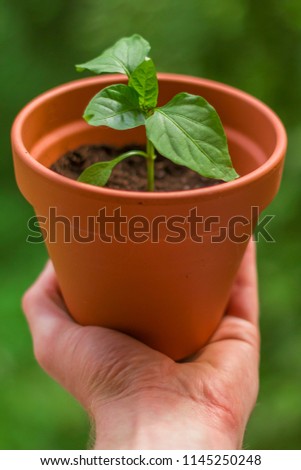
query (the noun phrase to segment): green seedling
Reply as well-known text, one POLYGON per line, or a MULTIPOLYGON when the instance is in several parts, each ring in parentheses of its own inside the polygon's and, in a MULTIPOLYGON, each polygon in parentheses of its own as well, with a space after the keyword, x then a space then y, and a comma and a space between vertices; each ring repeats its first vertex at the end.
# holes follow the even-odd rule
POLYGON ((156 70, 153 62, 148 56, 150 49, 149 43, 138 34, 121 39, 95 59, 76 66, 77 71, 87 70, 97 74, 114 73, 126 74, 128 78, 128 84, 117 84, 106 87, 94 96, 88 105, 83 116, 87 123, 94 126, 106 126, 119 130, 125 130, 144 125, 146 129, 146 151, 129 151, 109 161, 94 164, 87 168, 79 177, 78 181, 103 187, 108 181, 114 167, 124 159, 134 155, 138 155, 145 158, 147 166, 148 191, 153 191, 155 178, 154 163, 157 151, 163 156, 177 164, 187 167, 205 177, 229 181, 233 180, 239 176, 233 168, 229 154, 226 136, 220 119, 214 108, 202 97, 183 92, 176 95, 164 106, 158 107, 158 82, 156 70))

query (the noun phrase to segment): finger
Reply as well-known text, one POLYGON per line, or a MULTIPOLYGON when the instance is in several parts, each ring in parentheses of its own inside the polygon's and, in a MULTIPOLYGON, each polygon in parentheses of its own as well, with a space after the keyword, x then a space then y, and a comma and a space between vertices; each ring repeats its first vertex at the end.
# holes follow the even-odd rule
POLYGON ((258 391, 258 375, 260 340, 258 325, 258 303, 255 242, 251 241, 248 246, 232 289, 232 293, 227 311, 218 328, 207 345, 195 355, 194 362, 203 366, 207 364, 210 375, 219 382, 221 377, 229 390, 236 391, 234 394, 237 406, 240 407, 240 417, 248 416, 254 405, 258 391))
MULTIPOLYGON (((201 356, 197 361, 202 371, 205 396, 223 414, 230 419, 230 423, 236 428, 244 429, 252 411, 256 403, 259 387, 259 351, 258 342, 252 342, 233 339, 215 341, 207 346, 204 350, 201 356)), ((239 337, 246 333, 244 329, 244 333, 239 333, 239 337)), ((247 323, 244 320, 238 319, 236 320, 247 323)), ((254 326, 249 323, 247 324, 254 329, 254 326)))
POLYGON ((204 350, 214 343, 226 340, 238 340, 249 344, 254 350, 256 354, 259 349, 258 311, 259 310, 258 303, 256 260, 255 242, 251 240, 247 248, 237 275, 233 285, 231 295, 226 314, 223 318, 219 326, 210 339, 208 345, 197 353, 194 359, 203 357, 204 350))
POLYGON ((219 326, 211 338, 208 346, 216 342, 227 340, 236 340, 241 341, 251 346, 256 357, 258 356, 259 346, 259 335, 258 320, 259 312, 257 279, 255 243, 252 239, 249 243, 237 275, 233 285, 231 295, 226 313, 219 326))
POLYGON ((256 249, 254 240, 250 240, 237 275, 233 285, 229 302, 227 309, 227 315, 238 317, 248 321, 257 327, 259 314, 258 292, 257 279, 256 256, 256 249))
POLYGON ((22 302, 23 309, 33 335, 37 334, 46 329, 49 330, 53 325, 60 324, 65 326, 72 321, 68 314, 62 298, 60 294, 58 285, 54 269, 52 264, 49 260, 44 269, 32 286, 27 290, 23 297, 22 302))
POLYGON ((237 428, 244 429, 257 400, 259 385, 259 337, 258 328, 247 320, 232 316, 225 316, 216 332, 213 336, 209 344, 196 355, 193 362, 199 366, 203 375, 204 391, 207 398, 216 408, 223 412, 224 416, 229 418, 231 423, 237 428))
POLYGON ((61 347, 63 342, 62 338, 74 329, 79 327, 71 318, 68 313, 60 293, 54 269, 52 263, 48 262, 40 275, 33 285, 29 288, 23 297, 22 306, 32 334, 34 346, 35 355, 40 365, 52 375, 55 375, 54 369, 61 361, 61 347))

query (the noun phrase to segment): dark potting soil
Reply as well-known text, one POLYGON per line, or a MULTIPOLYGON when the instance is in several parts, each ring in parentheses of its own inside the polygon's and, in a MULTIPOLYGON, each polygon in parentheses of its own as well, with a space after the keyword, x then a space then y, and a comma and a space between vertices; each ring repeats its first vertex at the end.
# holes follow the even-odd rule
MULTIPOLYGON (((116 157, 121 154, 130 150, 145 150, 143 147, 134 145, 118 148, 112 146, 98 145, 84 145, 68 152, 62 156, 54 163, 50 167, 53 171, 68 178, 76 180, 86 168, 95 163, 109 160, 116 157)), ((177 165, 158 154, 155 163, 155 191, 172 191, 193 189, 211 186, 223 183, 221 180, 210 179, 199 175, 193 171, 185 167, 177 165)), ((128 158, 117 164, 113 171, 109 181, 105 187, 117 189, 137 191, 147 191, 147 175, 145 158, 138 156, 128 158)))

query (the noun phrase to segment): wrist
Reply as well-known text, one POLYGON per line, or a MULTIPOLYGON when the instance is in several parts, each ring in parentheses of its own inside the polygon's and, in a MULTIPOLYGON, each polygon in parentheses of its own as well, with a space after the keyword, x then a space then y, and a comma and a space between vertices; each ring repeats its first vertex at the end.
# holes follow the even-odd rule
POLYGON ((241 445, 242 437, 238 431, 230 428, 217 417, 203 409, 201 405, 190 399, 176 396, 162 396, 162 394, 152 394, 148 392, 147 396, 141 395, 126 397, 117 401, 101 405, 96 411, 93 416, 95 427, 95 449, 218 449, 238 449, 241 445))

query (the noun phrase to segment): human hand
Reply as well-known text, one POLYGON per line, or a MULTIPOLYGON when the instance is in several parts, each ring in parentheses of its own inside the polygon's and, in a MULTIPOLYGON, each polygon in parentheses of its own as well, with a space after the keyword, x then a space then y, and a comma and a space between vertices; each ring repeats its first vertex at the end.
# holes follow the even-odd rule
POLYGON ((132 338, 116 331, 94 326, 80 326, 70 318, 61 296, 52 264, 48 262, 43 272, 23 298, 23 306, 33 338, 35 355, 41 367, 79 400, 94 421, 96 433, 95 449, 237 449, 241 447, 246 425, 257 398, 259 353, 258 308, 255 250, 255 243, 250 241, 234 285, 226 314, 208 344, 189 360, 178 363, 132 338))

